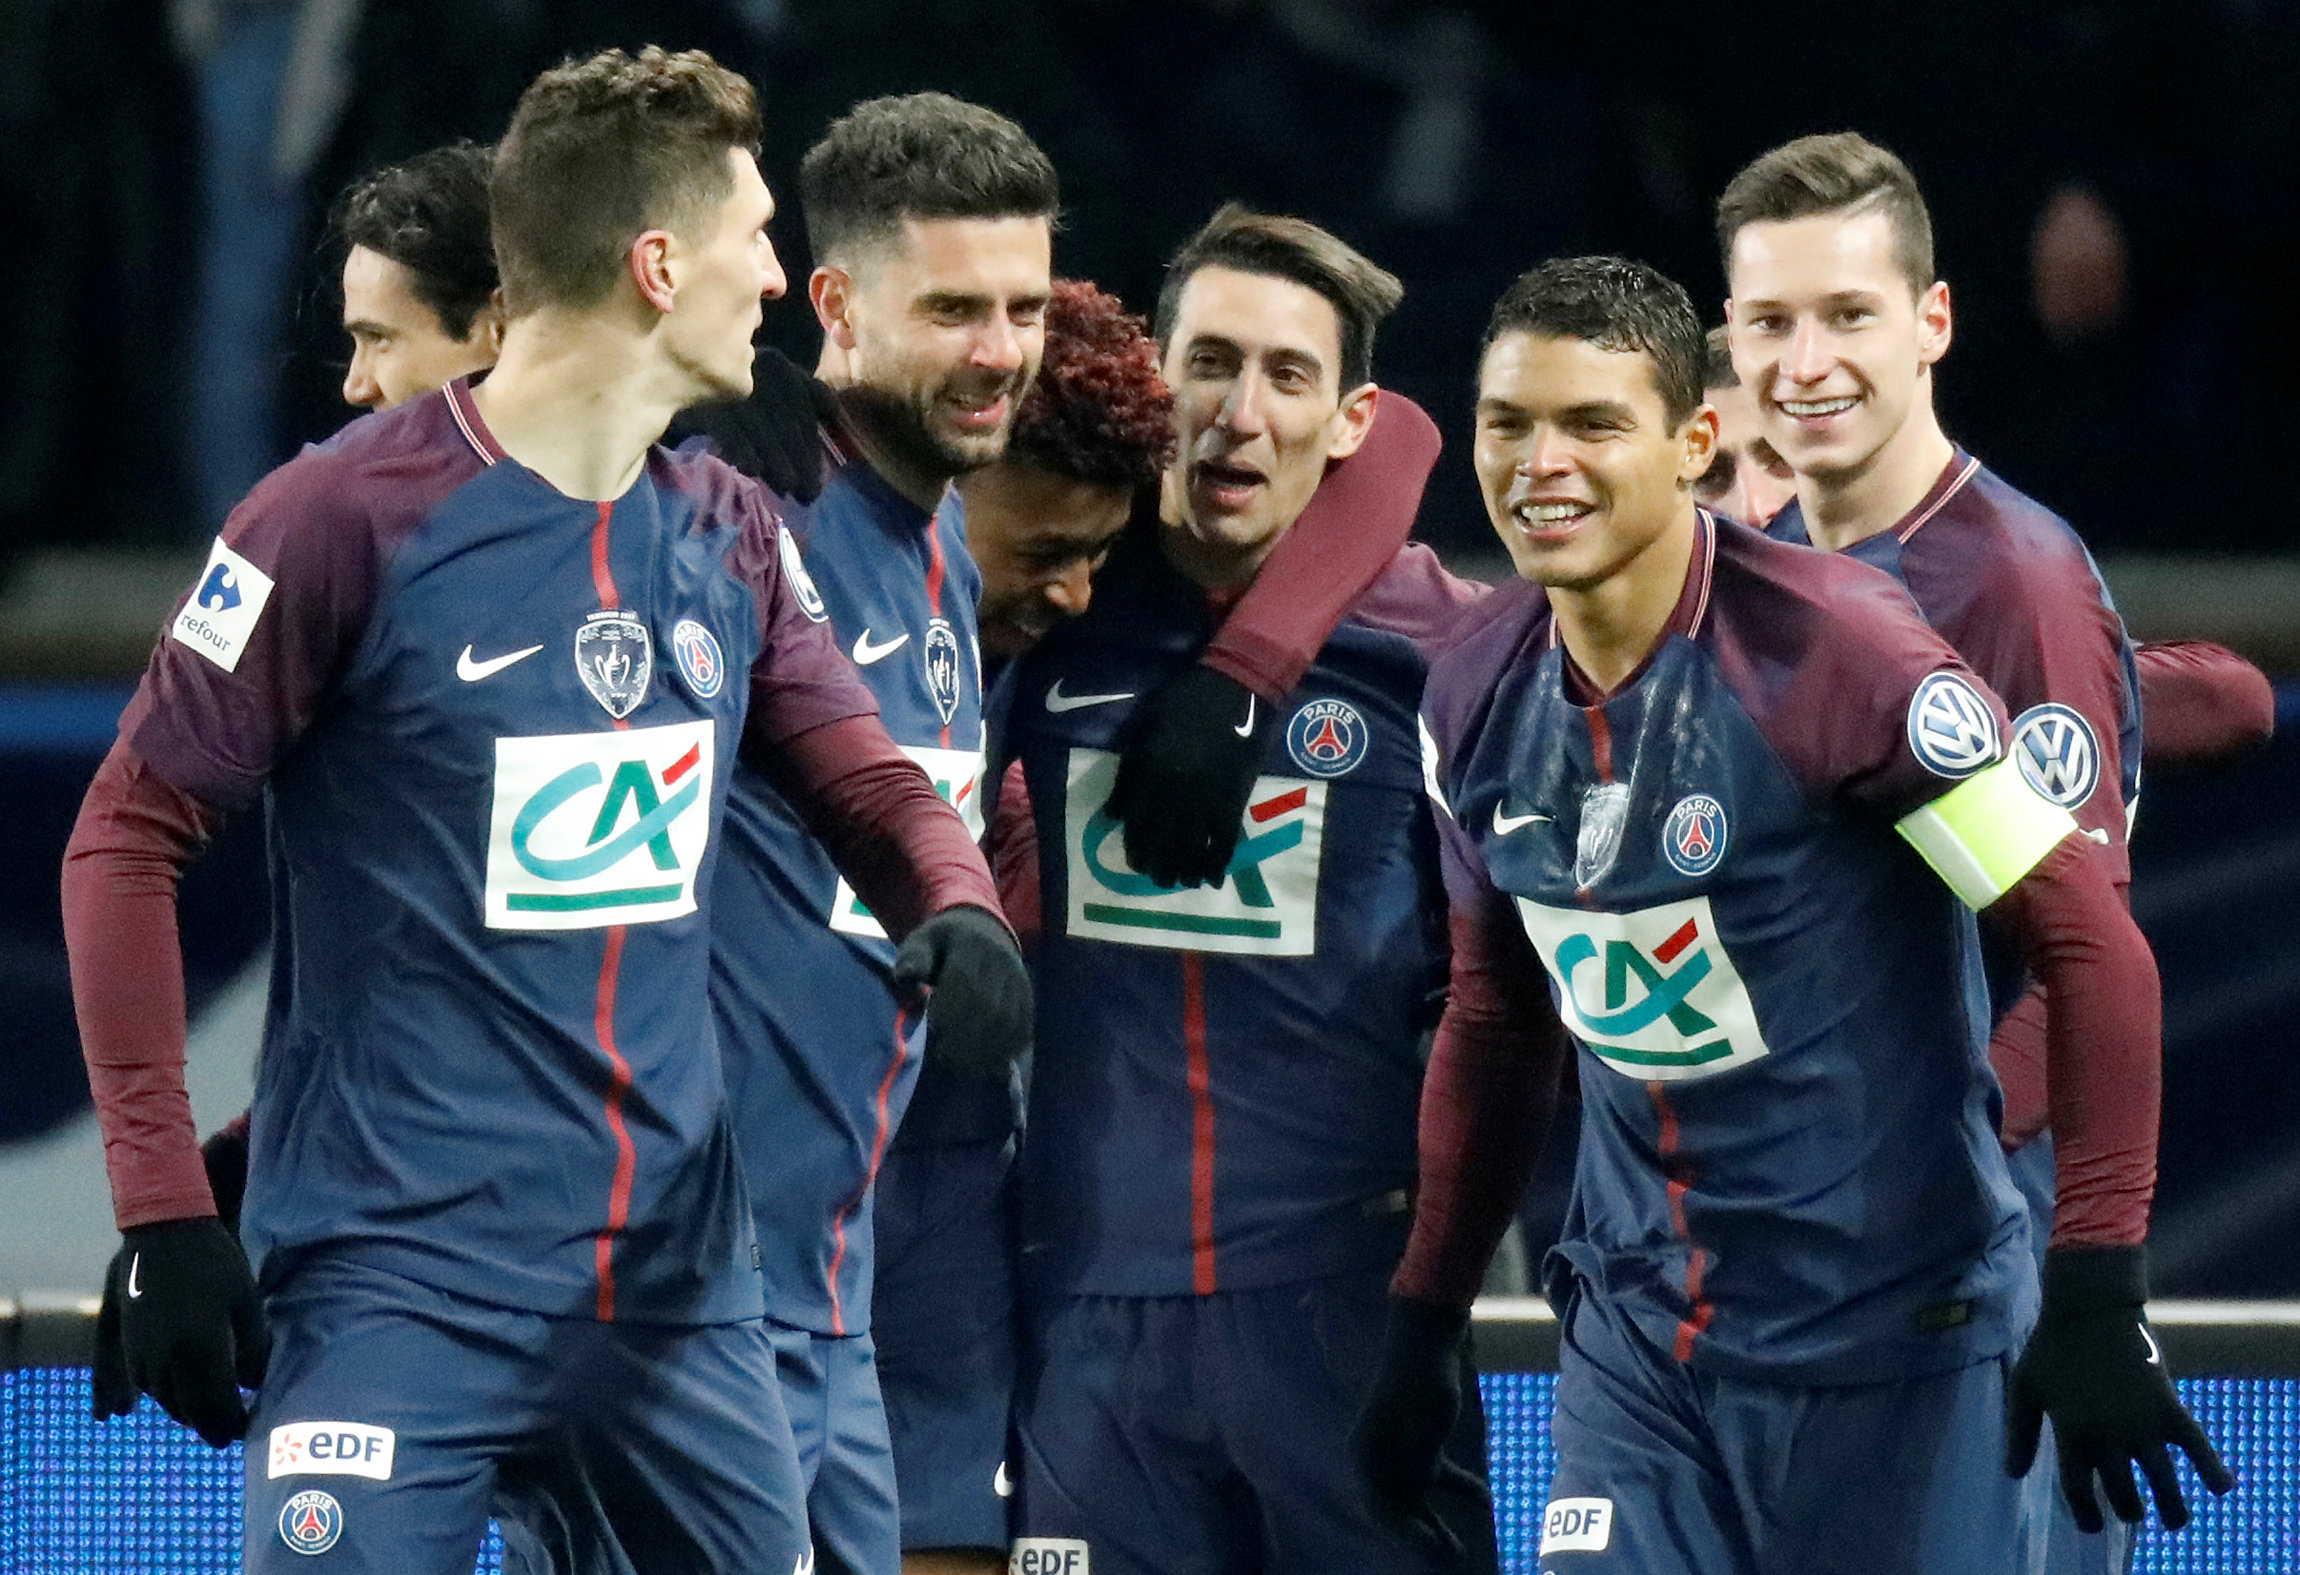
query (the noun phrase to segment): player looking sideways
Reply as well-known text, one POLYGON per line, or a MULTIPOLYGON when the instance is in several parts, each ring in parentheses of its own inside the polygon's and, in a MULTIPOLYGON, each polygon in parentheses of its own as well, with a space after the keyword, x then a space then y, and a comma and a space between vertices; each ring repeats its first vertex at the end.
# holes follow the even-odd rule
POLYGON ((1575 1206, 1547 1279, 1565 1324, 1544 1567, 1595 1572, 2015 1571, 2024 1554, 2016 1467, 2049 1413, 2073 1468, 2099 1472, 2115 1507, 2137 1517, 2130 1462, 2142 1465, 2168 1527, 2187 1519, 2166 1446, 2185 1449, 2215 1492, 2231 1479, 2171 1388, 2142 1315, 2141 1255, 2154 1176, 2159 1014, 2153 961, 2116 894, 2110 860, 2006 755, 2004 710, 1885 576, 1855 562, 1792 548, 1699 511, 1690 490, 1714 456, 1715 414, 1700 402, 1701 330, 1682 289, 1641 265, 1602 258, 1553 262, 1523 277, 1498 303, 1479 368, 1476 467, 1489 514, 1521 577, 1471 614, 1426 689, 1426 746, 1453 920, 1452 985, 1423 1096, 1420 1198, 1360 1449, 1379 1491, 1416 1502, 1456 1397, 1453 1361, 1476 1287, 1544 1133, 1561 1057, 1577 1042, 1583 1117, 1575 1206), (1975 928, 1963 912, 1984 909, 2018 939, 2052 993, 2051 1098, 2061 1141, 2060 1194, 2039 1319, 2026 1219, 1995 1138, 1975 928))
POLYGON ((1716 413, 1718 426, 1716 456, 1696 484, 1695 495, 1702 504, 1725 517, 1762 530, 1796 495, 1796 476, 1765 436, 1754 397, 1734 371, 1726 329, 1712 328, 1705 338, 1704 399, 1716 413))
POLYGON ((344 328, 353 348, 342 391, 346 404, 385 411, 449 381, 491 367, 501 351, 505 322, 486 204, 491 149, 460 141, 375 171, 350 185, 337 201, 330 228, 346 249, 341 274, 344 328))
POLYGON ((1192 664, 1233 598, 1284 573, 1278 550, 1340 458, 1357 465, 1381 395, 1370 381, 1375 330, 1402 293, 1395 279, 1316 225, 1226 208, 1170 264, 1158 318, 1179 438, 1177 456, 1101 575, 1090 610, 1053 631, 1017 665, 1009 734, 1029 789, 1000 803, 1001 873, 1011 817, 1029 816, 1044 907, 1031 955, 1042 1015, 1019 1186, 1031 1363, 1019 1416, 1021 1524, 1015 1567, 1127 1572, 1429 1570, 1491 1566, 1491 1512, 1474 1435, 1448 1485, 1473 1552, 1373 1513, 1341 1447, 1380 1335, 1382 1289, 1404 1240, 1422 1034, 1443 948, 1423 898, 1435 886, 1412 720, 1431 641, 1473 593, 1419 547, 1404 547, 1343 620, 1267 728, 1232 865, 1213 890, 1178 890, 1133 867, 1106 804, 1140 700, 1192 664))
POLYGON ((916 956, 943 1031, 1005 1042, 1023 1029, 1019 970, 971 839, 875 722, 869 697, 790 595, 768 497, 711 460, 679 461, 649 446, 680 404, 745 388, 761 298, 780 293, 750 85, 702 55, 611 52, 546 72, 523 96, 490 178, 509 315, 502 360, 482 392, 454 383, 291 460, 238 508, 130 707, 66 852, 65 907, 77 1002, 129 1259, 120 1330, 131 1378, 218 1445, 250 1426, 231 1379, 262 1376, 246 1485, 245 1565, 275 1570, 331 1548, 349 1569, 463 1572, 478 1542, 497 1461, 550 1439, 584 1451, 637 1568, 802 1569, 804 1512, 760 1301, 718 1059, 703 1009, 710 855, 730 750, 775 773, 916 956), (173 877, 221 818, 262 791, 271 820, 280 959, 255 1107, 244 1229, 264 1292, 263 1312, 238 1245, 214 1223, 184 1100, 173 877), (305 1428, 360 1435, 366 1471, 313 1485, 305 1428))

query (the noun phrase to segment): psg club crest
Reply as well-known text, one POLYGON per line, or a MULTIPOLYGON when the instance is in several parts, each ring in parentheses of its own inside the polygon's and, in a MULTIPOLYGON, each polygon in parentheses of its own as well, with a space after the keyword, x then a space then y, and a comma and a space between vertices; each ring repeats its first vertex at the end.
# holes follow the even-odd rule
POLYGON ((2074 810, 2088 800, 2097 784, 2102 756, 2093 730, 2080 712, 2060 703, 2044 703, 2026 710, 2015 722, 2013 756, 2021 776, 2037 794, 2063 809, 2074 810))
POLYGON ((1999 749, 1995 715, 1971 683, 1956 673, 1940 670, 1921 681, 1912 697, 1906 721, 1909 744, 1919 762, 1936 775, 1953 780, 1971 775, 1998 759, 1999 749))
POLYGON ((616 720, 622 720, 638 707, 648 691, 652 667, 651 637, 644 623, 627 611, 609 610, 589 614, 575 636, 575 661, 580 678, 593 698, 616 720))
POLYGON ((1613 865, 1620 846, 1629 803, 1629 784, 1616 782, 1594 784, 1584 793, 1576 841, 1575 880, 1577 887, 1585 890, 1593 886, 1613 865))
POLYGON ((674 657, 681 675, 690 691, 698 699, 709 700, 719 692, 724 680, 724 662, 720 646, 711 631, 704 624, 692 619, 683 619, 675 627, 673 633, 674 657))
POLYGON ((936 618, 929 622, 922 647, 924 671, 929 690, 944 725, 951 723, 958 707, 961 693, 961 652, 955 632, 947 620, 936 618))
POLYGON ((343 1530, 343 1515, 337 1500, 331 1494, 320 1490, 306 1490, 292 1495, 283 1507, 278 1520, 279 1533, 284 1543, 297 1554, 315 1556, 324 1553, 335 1545, 343 1530))
POLYGON ((1286 734, 1287 751, 1297 767, 1314 777, 1328 780, 1353 770, 1366 756, 1369 745, 1369 729, 1358 711, 1344 701, 1321 698, 1300 707, 1289 723, 1286 734))
POLYGON ((1681 874, 1697 878, 1712 872, 1722 860, 1727 843, 1727 822, 1721 803, 1709 794, 1691 794, 1679 800, 1666 821, 1662 837, 1664 855, 1671 866, 1681 874))

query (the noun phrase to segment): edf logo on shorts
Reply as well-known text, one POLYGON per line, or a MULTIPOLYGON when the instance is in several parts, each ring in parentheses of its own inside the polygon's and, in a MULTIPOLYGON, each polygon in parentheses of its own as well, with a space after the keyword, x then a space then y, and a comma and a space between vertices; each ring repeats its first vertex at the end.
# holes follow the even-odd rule
POLYGON ((1610 1499, 1594 1496, 1553 1500, 1545 1510, 1539 1556, 1565 1552, 1600 1552, 1608 1548, 1614 1506, 1610 1499))
POLYGON ((197 586, 170 628, 171 637, 198 652, 227 673, 233 672, 274 587, 273 580, 218 538, 212 546, 210 557, 197 586))
POLYGON ((1024 1537, 1015 1542, 1010 1556, 1009 1575, 1090 1575, 1089 1545, 1080 1539, 1024 1537))
POLYGON ((486 870, 485 923, 495 929, 572 929, 666 920, 695 911, 695 878, 708 840, 715 727, 707 721, 619 731, 497 739, 493 804, 486 870))
POLYGON ((396 1438, 393 1429, 355 1422, 329 1420, 288 1423, 272 1428, 269 1437, 267 1478, 314 1474, 351 1475, 382 1482, 391 1479, 396 1438))

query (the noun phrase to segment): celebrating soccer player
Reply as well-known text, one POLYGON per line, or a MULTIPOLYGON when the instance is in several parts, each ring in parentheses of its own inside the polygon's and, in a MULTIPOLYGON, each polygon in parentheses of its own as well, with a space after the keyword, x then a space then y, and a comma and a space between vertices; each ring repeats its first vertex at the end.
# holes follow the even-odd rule
POLYGON ((1237 707, 1255 771, 1234 853, 1213 886, 1180 889, 1137 867, 1108 803, 1145 696, 1194 663, 1229 602, 1285 573, 1277 552, 1338 459, 1360 449, 1381 401, 1370 381, 1375 330, 1401 293, 1394 278, 1315 225, 1225 209, 1172 262, 1157 318, 1181 441, 1176 460, 1104 571, 1087 614, 1054 630, 1016 669, 1010 745, 1024 767, 1044 912, 1032 955, 1042 1017, 1020 1186, 1031 1365, 1023 1407, 1019 1567, 1118 1572, 1476 1569, 1493 1558, 1475 1425, 1448 1480, 1469 1553, 1428 1524, 1390 1523, 1361 1493, 1342 1444, 1380 1335, 1382 1287, 1402 1245, 1412 1178, 1421 1033, 1443 967, 1413 719, 1430 641, 1472 594, 1417 547, 1399 551, 1266 718, 1237 707))
POLYGON ((1683 291, 1643 266, 1600 257, 1551 263, 1522 278, 1497 305, 1479 370, 1476 466, 1490 517, 1522 579, 1481 606, 1432 673, 1423 710, 1455 940, 1451 987, 1423 1101, 1421 1195, 1360 1448, 1377 1489, 1403 1505, 1419 1501, 1456 1398, 1453 1360, 1472 1295, 1541 1140, 1562 1057, 1577 1044, 1583 1114, 1576 1205, 1547 1287, 1564 1320, 1553 1489, 1542 1548, 1592 1572, 2019 1569, 2022 1496, 2004 1469, 2050 1414, 2069 1460, 2100 1468, 2113 1503, 2138 1515, 2129 1464, 2143 1467, 2168 1526, 2186 1520, 2167 1446, 2184 1449, 2216 1492, 2230 1479, 2175 1395, 2146 1328, 2138 1264, 2154 1177, 2159 1010, 2153 961, 2117 896, 2114 861, 2015 762, 2004 708, 1881 572, 1714 521, 1691 495, 1715 454, 1715 415, 1701 403, 1702 333, 1683 291), (1996 1140, 1977 934, 1967 910, 1985 910, 2018 940, 2055 1001, 2049 1053, 2062 1179, 2040 1319, 2026 1217, 1996 1140))
POLYGON ((487 196, 491 150, 465 142, 445 146, 378 170, 355 182, 338 200, 333 218, 334 234, 345 248, 341 277, 343 328, 353 344, 342 391, 346 404, 385 411, 453 380, 492 367, 502 348, 504 321, 497 267, 491 243, 487 196))
POLYGON ((477 1548, 498 1463, 549 1444, 579 1451, 637 1568, 802 1569, 810 1560, 797 1469, 761 1312, 751 1221, 704 999, 710 867, 733 752, 776 780, 895 934, 945 1036, 1004 1045, 1028 1031, 1021 973, 972 838, 876 722, 870 697, 793 594, 770 498, 713 460, 677 460, 649 446, 681 404, 745 392, 761 298, 780 294, 750 85, 698 53, 571 61, 529 87, 490 178, 509 325, 494 375, 412 400, 282 467, 236 511, 128 710, 67 851, 65 905, 77 1000, 125 1245, 119 1333, 130 1379, 218 1445, 251 1428, 233 1379, 259 1384, 246 1480, 246 1567, 278 1570, 329 1550, 350 1569, 462 1572, 477 1548), (280 956, 254 1115, 243 1229, 256 1268, 215 1221, 184 1098, 173 879, 224 815, 262 794, 271 817, 280 956))

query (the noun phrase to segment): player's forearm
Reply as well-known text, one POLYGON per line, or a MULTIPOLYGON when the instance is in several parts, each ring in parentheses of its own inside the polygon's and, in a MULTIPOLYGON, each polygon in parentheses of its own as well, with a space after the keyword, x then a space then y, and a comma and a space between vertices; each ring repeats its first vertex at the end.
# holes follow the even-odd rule
POLYGON ((2274 730, 2275 696, 2267 677, 2251 663, 2224 647, 2204 641, 2140 645, 2135 652, 2144 719, 2144 759, 2151 764, 2205 764, 2240 754, 2266 742, 2274 730))
POLYGON ((1539 964, 1526 958, 1531 974, 1509 964, 1508 948, 1494 945, 1490 915, 1464 916, 1458 909, 1453 920, 1454 958, 1448 1005, 1438 1028, 1423 1086, 1419 1122, 1420 1178, 1413 1229, 1391 1288, 1395 1294, 1418 1301, 1465 1307, 1475 1298, 1489 1263, 1516 1209, 1554 1116, 1566 1042, 1545 997, 1539 964))
POLYGON ((120 1228, 215 1214, 185 1086, 185 995, 176 911, 179 873, 216 828, 213 813, 151 773, 123 744, 116 744, 91 783, 67 848, 62 872, 62 909, 76 1012, 120 1228))
POLYGON ((2004 924, 2018 938, 2047 999, 2046 1104, 2056 1143, 2057 1193, 2052 1245, 2134 1245, 2145 1240, 2155 1180, 2161 1085, 2161 1008, 2159 976, 2152 956, 2095 847, 2072 834, 1987 911, 1992 922, 2004 924))
POLYGON ((1433 421, 1409 399, 1384 389, 1364 446, 1354 455, 1334 466, 1202 655, 1201 662, 1269 700, 1276 701, 1295 689, 1345 614, 1390 563, 1408 539, 1442 443, 1433 421))
POLYGON ((923 772, 892 742, 875 715, 845 718, 798 734, 755 760, 796 809, 867 906, 897 942, 931 914, 963 904, 1001 913, 988 866, 962 820, 937 794, 923 772))
POLYGON ((2047 1066, 2047 1003, 2042 987, 2033 987, 1998 1023, 1991 1039, 1989 1055, 2003 1092, 2003 1113, 1999 1135, 2004 1150, 2010 1154, 2034 1140, 2048 1125, 2047 1066))

